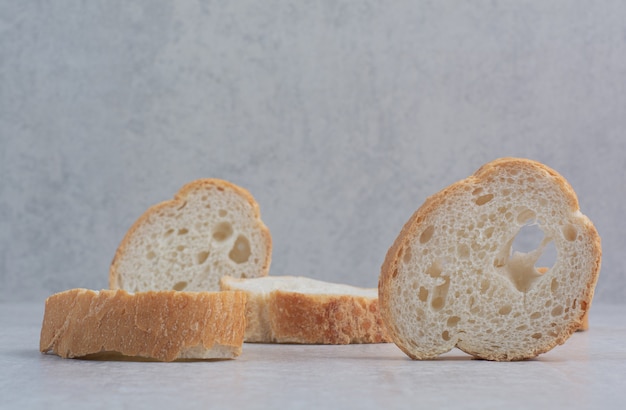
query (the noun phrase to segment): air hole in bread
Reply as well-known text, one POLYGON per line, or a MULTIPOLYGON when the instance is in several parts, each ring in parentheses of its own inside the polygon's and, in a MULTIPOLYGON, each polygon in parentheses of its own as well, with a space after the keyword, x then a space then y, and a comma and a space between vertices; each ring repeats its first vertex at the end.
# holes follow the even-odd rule
POLYGON ((233 233, 233 229, 230 223, 228 222, 220 222, 215 228, 213 232, 213 237, 216 241, 221 242, 222 242, 228 239, 233 233))
POLYGON ((557 256, 556 247, 553 240, 545 235, 536 223, 532 223, 523 226, 512 240, 507 244, 494 260, 494 267, 499 268, 501 273, 511 281, 519 292, 527 292, 533 284, 542 274, 539 269, 550 269, 556 262, 557 256))
POLYGON ((490 286, 490 282, 488 279, 484 279, 481 281, 481 285, 480 289, 481 293, 485 293, 489 288, 490 286))
POLYGON ((443 270, 443 268, 442 263, 438 260, 436 260, 427 268, 426 273, 433 278, 436 278, 440 276, 443 270))
POLYGON ((456 316, 452 316, 448 318, 447 323, 446 322, 447 327, 454 327, 459 323, 460 319, 460 317, 456 316))
POLYGON ((542 334, 540 333, 534 333, 531 337, 534 339, 540 339, 542 336, 542 334))
POLYGON ((501 315, 507 315, 512 311, 512 307, 509 305, 505 305, 501 307, 498 312, 501 315))
POLYGON ((179 281, 173 286, 173 290, 177 291, 181 291, 185 289, 187 287, 188 283, 185 281, 179 281))
POLYGON ((182 228, 178 230, 178 235, 184 235, 188 233, 189 232, 188 229, 184 228, 182 228))
POLYGON ((223 209, 220 209, 218 213, 220 217, 224 217, 227 216, 228 213, 227 210, 223 209))
POLYGON ((541 313, 539 312, 535 312, 531 314, 530 318, 534 320, 537 319, 539 319, 541 317, 541 313))
POLYGON ((447 275, 443 277, 444 280, 442 284, 434 288, 432 297, 431 306, 434 310, 441 310, 445 305, 450 283, 450 279, 447 275))
POLYGON ((457 252, 459 256, 463 259, 468 259, 470 255, 470 248, 465 244, 457 244, 457 252))
POLYGON ((445 341, 449 341, 451 338, 448 331, 446 330, 442 332, 442 339, 445 341))
POLYGON ((168 237, 172 235, 174 233, 174 229, 169 229, 164 233, 164 237, 168 237))
POLYGON ((553 278, 551 282, 551 288, 550 288, 552 293, 556 292, 556 289, 557 291, 559 285, 557 279, 555 278, 553 278))
POLYGON ((526 208, 519 213, 517 217, 517 222, 520 224, 524 224, 529 221, 535 219, 536 215, 536 214, 533 210, 526 208))
POLYGON ((480 308, 478 304, 477 305, 474 296, 470 296, 468 303, 468 308, 469 306, 470 313, 475 314, 479 312, 480 308))
POLYGON ((575 241, 577 237, 577 231, 576 227, 570 224, 568 224, 564 226, 562 231, 563 233, 564 238, 568 241, 575 241))
POLYGON ((519 252, 528 253, 538 248, 545 236, 542 230, 534 223, 529 223, 521 227, 512 244, 512 252, 519 252))
POLYGON ((405 264, 409 264, 410 263, 412 258, 412 254, 411 249, 407 247, 404 250, 403 260, 405 264))
POLYGON ((418 297, 420 301, 425 302, 428 300, 429 291, 425 288, 424 287, 420 287, 418 294, 418 297))
POLYGON ((149 251, 146 256, 147 259, 150 260, 154 259, 156 256, 155 252, 151 251, 149 251))
POLYGON ((239 235, 234 243, 233 247, 229 253, 229 258, 235 263, 239 264, 247 262, 250 256, 251 252, 250 248, 250 244, 247 238, 243 235, 239 235))
POLYGON ((495 228, 494 227, 490 227, 486 229, 485 228, 484 234, 486 238, 491 238, 493 234, 495 228))
POLYGON ((425 244, 426 243, 431 239, 434 232, 434 226, 430 225, 424 230, 420 236, 420 240, 419 238, 421 244, 425 244))
POLYGON ((202 251, 197 254, 196 261, 198 265, 203 264, 207 259, 209 255, 209 252, 207 251, 202 251))
POLYGON ((435 310, 440 310, 444 307, 445 303, 445 299, 442 297, 437 297, 433 298, 431 305, 434 311, 435 310))
POLYGON ((559 316, 563 314, 563 307, 561 306, 556 306, 556 307, 552 309, 551 314, 553 316, 559 316))
POLYGON ((492 194, 486 194, 479 197, 475 200, 475 203, 480 206, 481 206, 491 201, 494 197, 494 195, 492 194))

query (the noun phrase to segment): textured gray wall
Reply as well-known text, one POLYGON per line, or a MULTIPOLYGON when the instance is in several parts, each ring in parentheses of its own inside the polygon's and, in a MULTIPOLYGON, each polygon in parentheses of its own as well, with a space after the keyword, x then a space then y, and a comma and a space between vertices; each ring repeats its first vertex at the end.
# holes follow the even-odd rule
POLYGON ((626 3, 621 1, 437 1, 354 1, 244 1, 175 2, 147 1, 0 1, 0 301, 25 300, 40 301, 51 293, 74 287, 106 288, 109 262, 126 230, 148 206, 170 198, 185 182, 202 177, 224 178, 249 189, 260 203, 262 215, 275 240, 271 274, 301 275, 364 286, 375 286, 383 257, 404 223, 427 196, 475 171, 481 164, 501 156, 521 156, 540 160, 565 175, 578 193, 582 210, 594 221, 603 238, 604 260, 595 301, 622 302, 626 295, 626 280, 622 253, 626 246, 623 215, 626 139, 626 3))

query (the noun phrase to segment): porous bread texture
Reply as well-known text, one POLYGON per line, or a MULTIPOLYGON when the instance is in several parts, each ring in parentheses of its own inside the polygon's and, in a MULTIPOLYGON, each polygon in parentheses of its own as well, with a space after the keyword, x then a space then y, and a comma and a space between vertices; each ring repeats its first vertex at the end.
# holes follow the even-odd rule
POLYGON ((267 275, 270 266, 272 245, 270 233, 260 218, 260 211, 257 203, 247 190, 225 181, 216 179, 200 179, 187 184, 170 200, 151 207, 133 224, 120 244, 110 267, 109 284, 111 289, 124 289, 134 292, 153 290, 219 291, 219 279, 225 275, 237 277, 257 277, 267 275))
POLYGON ((383 325, 378 306, 377 290, 320 281, 304 277, 286 276, 272 276, 250 279, 239 279, 226 276, 221 279, 221 290, 239 290, 247 293, 247 303, 246 310, 247 326, 245 336, 245 342, 272 343, 326 344, 381 343, 390 341, 383 325))
POLYGON ((600 237, 590 220, 580 212, 576 195, 565 179, 553 170, 535 161, 513 158, 503 158, 484 165, 473 175, 452 185, 427 199, 408 221, 389 250, 382 266, 379 282, 379 297, 382 315, 392 339, 406 354, 415 359, 433 358, 456 347, 479 358, 502 361, 532 358, 565 342, 574 331, 579 328, 583 317, 590 307, 601 263, 600 237), (511 252, 513 241, 522 227, 534 223, 545 235, 537 249, 528 253, 511 252), (535 264, 551 240, 557 249, 556 261, 544 274, 539 273, 535 264))
POLYGON ((45 353, 50 351, 64 358, 97 357, 130 357, 169 361, 180 359, 225 359, 237 357, 241 352, 245 327, 245 292, 183 292, 169 291, 130 293, 123 290, 104 290, 99 292, 85 289, 72 289, 51 296, 46 300, 44 316, 40 338, 40 352, 45 353))

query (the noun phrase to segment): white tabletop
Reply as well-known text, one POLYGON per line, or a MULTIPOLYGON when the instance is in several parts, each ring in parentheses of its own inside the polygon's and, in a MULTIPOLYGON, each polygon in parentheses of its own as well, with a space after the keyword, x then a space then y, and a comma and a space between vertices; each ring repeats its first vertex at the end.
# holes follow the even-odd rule
POLYGON ((43 312, 43 304, 37 305, 0 304, 0 408, 149 408, 153 409, 210 408, 258 408, 283 409, 306 408, 333 409, 446 408, 483 409, 626 408, 626 306, 594 305, 591 314, 591 330, 574 335, 564 344, 532 361, 501 363, 474 360, 457 349, 433 361, 412 361, 393 344, 334 346, 278 345, 245 344, 242 355, 235 360, 163 363, 151 362, 72 360, 38 352, 39 334, 43 312))

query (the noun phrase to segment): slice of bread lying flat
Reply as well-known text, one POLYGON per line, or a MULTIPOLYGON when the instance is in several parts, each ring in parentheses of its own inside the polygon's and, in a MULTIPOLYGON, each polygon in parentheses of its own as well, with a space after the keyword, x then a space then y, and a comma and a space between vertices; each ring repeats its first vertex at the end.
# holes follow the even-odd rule
POLYGON ((178 359, 225 359, 237 357, 241 352, 245 327, 245 294, 241 292, 183 292, 167 291, 130 294, 123 290, 104 290, 99 292, 85 289, 72 289, 50 296, 46 301, 40 340, 40 351, 44 353, 50 351, 64 358, 121 356, 170 361, 178 359))
POLYGON ((574 331, 581 327, 583 318, 590 307, 601 264, 601 248, 600 239, 591 221, 580 212, 576 195, 566 180, 555 171, 535 161, 511 158, 503 158, 484 165, 473 175, 428 198, 407 222, 386 255, 379 280, 379 293, 381 313, 392 339, 406 354, 415 359, 429 359, 457 347, 478 358, 502 361, 532 358, 566 341, 574 331), (529 225, 540 230, 541 240, 536 249, 526 252, 512 250, 514 240, 522 228, 529 225), (551 242, 556 249, 555 263, 541 274, 536 266, 541 255, 551 242))
POLYGON ((267 275, 271 259, 271 235, 261 220, 258 205, 248 191, 222 180, 212 179, 202 179, 187 184, 176 194, 175 198, 149 208, 131 227, 119 246, 110 268, 109 283, 111 289, 123 289, 133 292, 156 290, 219 291, 219 279, 225 275, 237 277, 257 277, 267 275))
POLYGON ((270 276, 262 278, 242 279, 223 276, 220 287, 224 290, 238 290, 246 292, 248 300, 246 309, 247 325, 245 336, 245 342, 273 343, 326 344, 375 343, 389 342, 378 308, 377 290, 325 282, 303 277, 283 276, 270 276))

